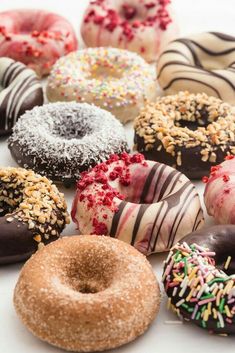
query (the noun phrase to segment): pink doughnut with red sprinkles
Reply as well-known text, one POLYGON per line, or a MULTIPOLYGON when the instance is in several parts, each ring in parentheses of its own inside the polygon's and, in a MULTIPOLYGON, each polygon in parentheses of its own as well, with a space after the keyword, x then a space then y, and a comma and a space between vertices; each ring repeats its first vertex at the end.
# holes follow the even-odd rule
POLYGON ((235 224, 235 163, 235 159, 233 155, 228 155, 223 163, 220 164, 211 168, 211 172, 209 177, 204 177, 203 180, 206 184, 204 195, 204 199, 208 214, 214 217, 215 221, 220 224, 235 224))
POLYGON ((109 46, 125 49, 136 52, 141 55, 149 62, 155 61, 166 44, 177 36, 178 32, 178 27, 172 9, 170 0, 103 0, 91 1, 84 15, 81 27, 81 34, 85 43, 88 47, 109 46))
POLYGON ((52 66, 58 58, 68 53, 77 49, 77 41, 75 33, 71 24, 64 18, 54 13, 40 10, 13 10, 0 13, 0 57, 9 57, 17 61, 23 62, 25 64, 36 71, 39 76, 47 75, 49 73, 52 66))

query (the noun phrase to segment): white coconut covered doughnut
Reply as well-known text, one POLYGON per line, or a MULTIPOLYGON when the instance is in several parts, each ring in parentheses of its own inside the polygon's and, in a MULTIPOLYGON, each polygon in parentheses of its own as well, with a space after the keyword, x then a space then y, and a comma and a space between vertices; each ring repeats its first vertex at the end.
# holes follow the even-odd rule
POLYGON ((193 93, 199 93, 203 92, 211 96, 217 97, 231 104, 235 104, 235 37, 220 33, 214 32, 202 33, 183 38, 178 39, 170 43, 160 57, 158 63, 158 79, 161 86, 166 94, 174 94, 182 90, 187 90, 193 93))
POLYGON ((81 32, 84 42, 88 47, 109 46, 127 49, 136 52, 144 57, 148 62, 155 61, 159 54, 167 43, 176 37, 178 30, 173 11, 169 0, 152 0, 154 1, 144 0, 139 1, 133 0, 98 0, 91 1, 84 15, 81 28, 81 32))
POLYGON ((143 333, 148 327, 155 317, 159 308, 160 300, 160 291, 156 278, 150 265, 145 257, 128 244, 105 236, 71 236, 54 242, 54 246, 46 246, 35 254, 24 266, 15 289, 14 302, 17 313, 21 320, 34 335, 51 344, 70 351, 83 352, 100 351, 117 347, 131 341, 143 333))
POLYGON ((145 254, 169 250, 169 248, 187 234, 203 225, 204 220, 199 198, 194 186, 183 174, 170 167, 160 163, 145 160, 142 154, 129 155, 124 153, 120 156, 114 155, 106 162, 98 165, 80 179, 77 185, 77 190, 72 209, 72 217, 82 234, 106 234, 124 241, 132 245, 145 254))
POLYGON ((156 96, 156 79, 155 74, 150 66, 139 56, 126 50, 111 48, 88 48, 74 52, 58 60, 54 66, 48 79, 47 92, 48 99, 52 102, 59 101, 74 101, 92 103, 111 112, 124 123, 135 118, 138 114, 142 106, 148 101, 153 101, 156 96))

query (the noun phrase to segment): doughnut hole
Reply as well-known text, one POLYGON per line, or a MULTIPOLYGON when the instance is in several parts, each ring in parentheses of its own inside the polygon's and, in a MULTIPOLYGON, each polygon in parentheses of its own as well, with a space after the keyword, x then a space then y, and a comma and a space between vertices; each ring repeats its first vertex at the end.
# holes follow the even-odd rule
MULTIPOLYGON (((95 249, 90 244, 89 244, 91 246, 88 246, 78 253, 74 254, 69 254, 70 259, 68 266, 66 266, 60 279, 64 285, 76 292, 79 292, 83 294, 93 294, 101 292, 108 288, 111 284, 113 280, 114 274, 116 273, 117 265, 116 255, 106 249, 99 247, 98 243, 95 249)), ((66 264, 67 260, 64 261, 66 264)))
POLYGON ((178 127, 185 128, 191 129, 189 130, 195 131, 199 128, 197 127, 202 127, 207 128, 207 126, 212 122, 210 121, 209 120, 208 113, 205 107, 202 108, 197 110, 198 112, 198 116, 194 116, 193 114, 186 116, 182 113, 184 110, 187 111, 187 109, 186 107, 182 107, 182 109, 181 116, 179 120, 175 121, 175 125, 178 127))
POLYGON ((83 122, 75 113, 72 117, 72 115, 63 116, 63 121, 59 118, 54 120, 54 127, 51 133, 53 136, 61 138, 68 140, 75 139, 81 139, 85 136, 89 135, 93 133, 93 129, 90 125, 83 122))

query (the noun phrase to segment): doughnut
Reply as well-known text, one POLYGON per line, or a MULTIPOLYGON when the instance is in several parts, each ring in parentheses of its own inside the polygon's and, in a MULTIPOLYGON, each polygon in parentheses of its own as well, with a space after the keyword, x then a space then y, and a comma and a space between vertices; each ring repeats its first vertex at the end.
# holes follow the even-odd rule
POLYGON ((85 103, 65 102, 59 102, 45 105, 41 107, 36 107, 30 111, 26 112, 17 123, 14 128, 13 132, 8 141, 8 146, 13 157, 19 165, 27 169, 31 169, 53 180, 63 182, 69 185, 79 179, 80 173, 94 165, 108 159, 110 155, 128 150, 124 129, 119 121, 114 118, 110 113, 97 107, 85 103))
POLYGON ((74 101, 92 103, 111 112, 124 123, 135 118, 138 114, 140 109, 146 102, 155 100, 156 96, 156 75, 150 66, 139 55, 124 50, 112 48, 88 48, 71 53, 57 61, 52 70, 48 80, 47 91, 47 96, 50 102, 63 101, 74 101))
POLYGON ((233 256, 233 251, 235 251, 235 225, 219 225, 214 226, 194 232, 186 236, 181 243, 176 244, 172 249, 169 254, 164 267, 163 281, 166 293, 169 298, 169 305, 180 317, 197 325, 211 332, 224 335, 229 334, 235 334, 235 286, 234 282, 235 278, 235 264, 233 256))
POLYGON ((54 184, 46 178, 36 174, 32 171, 19 168, 12 168, 0 168, 0 264, 12 263, 24 260, 28 258, 39 248, 48 243, 57 239, 60 235, 69 219, 67 212, 67 207, 64 199, 64 195, 60 193, 54 184))
POLYGON ((198 195, 194 186, 184 175, 169 166, 156 162, 144 160, 143 155, 139 154, 130 155, 124 153, 119 156, 111 156, 109 160, 94 167, 94 169, 84 174, 78 182, 71 215, 79 230, 83 234, 105 234, 127 242, 146 255, 156 252, 160 252, 168 250, 185 235, 202 226, 204 222, 203 213, 198 195))
POLYGON ((158 80, 160 85, 166 94, 175 94, 181 90, 187 90, 193 93, 197 93, 204 92, 210 96, 214 96, 231 104, 235 104, 235 37, 230 36, 222 33, 212 32, 196 34, 185 38, 180 38, 168 44, 159 59, 157 67, 158 73, 158 80))
POLYGON ((160 295, 159 286, 152 269, 145 257, 128 244, 118 240, 103 236, 82 236, 64 237, 38 251, 24 266, 22 270, 14 292, 14 303, 16 311, 23 323, 34 335, 51 344, 70 351, 88 352, 105 350, 117 347, 134 340, 146 330, 157 314, 160 302, 160 295))
POLYGON ((134 140, 136 149, 145 156, 146 159, 153 160, 167 164, 177 169, 183 173, 188 177, 194 179, 200 178, 208 173, 211 167, 223 161, 226 155, 235 153, 235 113, 230 105, 214 97, 210 97, 203 93, 193 94, 186 92, 180 92, 177 94, 158 98, 155 103, 147 105, 136 119, 134 124, 135 134, 134 140))
POLYGON ((39 76, 47 75, 49 73, 52 66, 58 58, 72 51, 77 49, 77 41, 74 30, 69 22, 64 18, 56 14, 50 12, 39 10, 13 10, 2 12, 0 12, 0 57, 5 56, 21 62, 25 64, 36 71, 39 76))
POLYGON ((178 26, 175 19, 170 0, 155 0, 151 1, 147 0, 140 1, 132 0, 98 0, 91 1, 85 12, 82 22, 81 29, 81 34, 85 44, 89 47, 109 46, 127 49, 136 52, 149 62, 156 61, 159 54, 167 43, 176 37, 178 33, 178 26))
POLYGON ((35 106, 43 105, 43 92, 42 87, 35 73, 23 64, 12 59, 4 57, 0 57, 0 136, 2 136, 10 133, 17 120, 25 111, 33 108, 35 106))
POLYGON ((234 156, 230 155, 224 158, 226 159, 224 162, 211 168, 210 177, 204 176, 203 180, 206 184, 204 195, 204 200, 208 214, 214 217, 215 221, 220 224, 235 224, 235 190, 234 186, 235 178, 234 172, 235 168, 235 161, 234 156))

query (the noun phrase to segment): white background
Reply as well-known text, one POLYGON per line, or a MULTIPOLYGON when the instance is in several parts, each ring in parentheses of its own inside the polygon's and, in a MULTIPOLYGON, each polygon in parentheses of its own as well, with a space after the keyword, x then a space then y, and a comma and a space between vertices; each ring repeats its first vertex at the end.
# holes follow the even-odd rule
MULTIPOLYGON (((166 309, 166 299, 162 290, 162 300, 160 313, 149 330, 143 336, 132 343, 118 349, 112 352, 119 353, 155 353, 172 352, 177 353, 186 351, 192 353, 202 351, 209 353, 211 352, 215 353, 219 352, 232 353, 235 349, 235 337, 221 337, 209 334, 205 331, 190 324, 170 324, 166 321, 178 321, 177 317, 166 309)), ((58 353, 62 351, 38 340, 31 335, 21 323, 16 316, 12 303, 13 290, 22 264, 6 266, 0 268, 0 353, 58 353)), ((235 0, 173 0, 182 35, 206 30, 219 31, 233 35, 235 35, 235 0)), ((73 24, 79 35, 79 26, 82 14, 88 2, 87 0, 43 0, 39 1, 27 0, 0 0, 0 11, 12 8, 37 8, 39 7, 57 12, 68 18, 73 24)), ((15 165, 9 154, 6 143, 6 139, 0 139, 0 166, 11 166, 15 165)), ((154 254, 149 259, 159 280, 162 272, 162 261, 166 255, 154 254)), ((65 193, 70 210, 71 201, 75 190, 66 190, 62 189, 65 193)), ((67 234, 76 234, 75 226, 72 223, 64 233, 67 234)), ((201 195, 203 191, 203 185, 198 181, 196 185, 201 195)), ((128 130, 128 139, 132 146, 132 132, 130 128, 128 130)), ((207 225, 212 222, 207 216, 207 225)))

